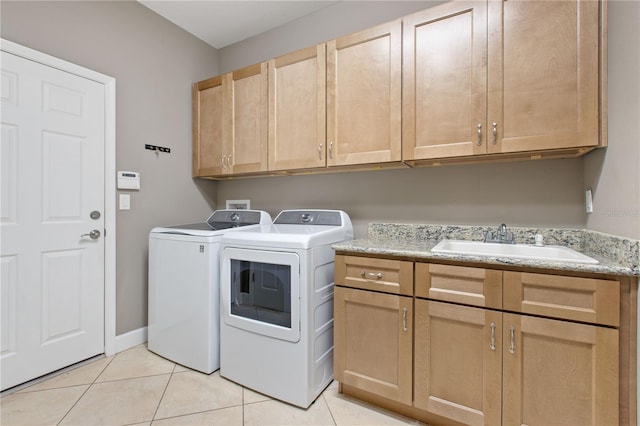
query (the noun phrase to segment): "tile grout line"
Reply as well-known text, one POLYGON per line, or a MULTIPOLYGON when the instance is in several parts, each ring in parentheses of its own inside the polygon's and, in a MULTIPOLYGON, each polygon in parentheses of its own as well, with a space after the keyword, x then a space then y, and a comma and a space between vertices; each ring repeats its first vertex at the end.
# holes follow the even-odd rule
POLYGON ((325 393, 327 390, 326 388, 321 395, 326 405, 332 420, 334 425, 337 426, 337 422, 335 418, 332 410, 331 407, 326 398, 325 393))
POLYGON ((177 363, 174 363, 174 365, 164 389, 152 416, 150 420, 150 425, 151 423, 152 425, 156 418, 157 413, 164 397, 168 388, 169 385, 177 367, 177 363))
POLYGON ((102 369, 91 382, 80 396, 72 405, 65 414, 56 424, 60 425, 63 421, 77 405, 78 403, 86 394, 93 386, 98 378, 102 375, 107 368, 113 361, 118 355, 117 353, 102 369))
POLYGON ((244 426, 245 422, 245 388, 246 387, 242 386, 242 420, 242 425, 244 426))

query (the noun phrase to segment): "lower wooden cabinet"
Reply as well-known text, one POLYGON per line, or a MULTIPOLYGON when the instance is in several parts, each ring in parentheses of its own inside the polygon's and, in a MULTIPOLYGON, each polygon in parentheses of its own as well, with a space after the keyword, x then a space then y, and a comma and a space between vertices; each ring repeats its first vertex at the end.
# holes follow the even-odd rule
POLYGON ((334 349, 334 374, 344 392, 434 425, 580 425, 605 426, 632 423, 636 412, 624 401, 635 401, 635 380, 630 380, 634 389, 625 387, 624 376, 635 371, 625 356, 635 363, 635 353, 624 346, 636 315, 629 317, 623 297, 629 297, 627 281, 526 272, 493 270, 468 266, 440 265, 415 262, 413 278, 407 273, 390 274, 407 268, 406 261, 337 255, 335 272, 334 349), (402 287, 408 294, 415 282, 415 295, 397 294, 402 287), (384 272, 368 274, 374 266, 384 272))
POLYGON ((501 423, 502 340, 502 313, 495 311, 474 307, 416 299, 415 304, 415 363, 414 406, 427 412, 459 423, 473 425, 497 425, 501 423))
POLYGON ((414 406, 436 416, 467 425, 618 425, 618 330, 599 326, 514 314, 474 307, 424 300, 415 300, 414 406))
POLYGON ((412 379, 413 301, 412 297, 400 296, 350 288, 336 287, 334 298, 334 377, 341 383, 353 386, 391 400, 410 405, 412 401, 412 379))
POLYGON ((574 425, 613 426, 619 424, 619 371, 618 330, 599 326, 506 313, 503 318, 503 425, 574 425))

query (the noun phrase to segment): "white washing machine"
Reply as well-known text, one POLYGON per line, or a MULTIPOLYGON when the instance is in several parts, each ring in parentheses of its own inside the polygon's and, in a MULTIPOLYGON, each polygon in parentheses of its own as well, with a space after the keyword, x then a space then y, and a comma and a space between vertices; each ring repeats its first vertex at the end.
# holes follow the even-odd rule
POLYGON ((276 218, 273 224, 250 230, 244 230, 223 236, 221 247, 221 376, 259 392, 300 407, 307 409, 333 379, 333 317, 334 253, 332 244, 353 238, 353 228, 347 213, 336 210, 284 210, 276 218))
POLYGON ((271 223, 271 216, 264 211, 246 210, 217 210, 203 223, 153 228, 149 235, 148 337, 148 349, 163 357, 190 368, 209 374, 219 368, 219 289, 220 242, 224 234, 271 223))

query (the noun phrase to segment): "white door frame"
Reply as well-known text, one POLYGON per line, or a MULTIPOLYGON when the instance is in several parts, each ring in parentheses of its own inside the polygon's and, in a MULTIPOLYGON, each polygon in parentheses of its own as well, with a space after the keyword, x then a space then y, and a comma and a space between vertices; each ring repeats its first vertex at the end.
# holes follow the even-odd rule
POLYGON ((36 62, 100 83, 104 85, 105 111, 105 136, 104 169, 105 197, 104 216, 105 236, 104 241, 105 251, 104 316, 104 352, 107 357, 116 353, 115 337, 116 329, 116 235, 115 176, 116 171, 115 158, 116 113, 115 90, 116 82, 114 78, 26 47, 7 40, 0 38, 0 50, 36 62))

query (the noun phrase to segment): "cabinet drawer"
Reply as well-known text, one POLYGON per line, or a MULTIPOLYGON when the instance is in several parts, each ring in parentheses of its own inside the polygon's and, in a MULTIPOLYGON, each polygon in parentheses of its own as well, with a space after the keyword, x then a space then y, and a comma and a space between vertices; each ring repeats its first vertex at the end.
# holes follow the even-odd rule
POLYGON ((339 285, 356 288, 410 296, 413 295, 413 262, 384 259, 340 255, 336 255, 335 260, 335 283, 339 285))
POLYGON ((620 286, 618 281, 542 274, 504 271, 504 309, 509 311, 612 326, 619 327, 620 319, 619 311, 620 303, 620 286))
POLYGON ((497 309, 502 309, 502 271, 479 268, 435 264, 415 263, 416 296, 436 300, 497 309))

